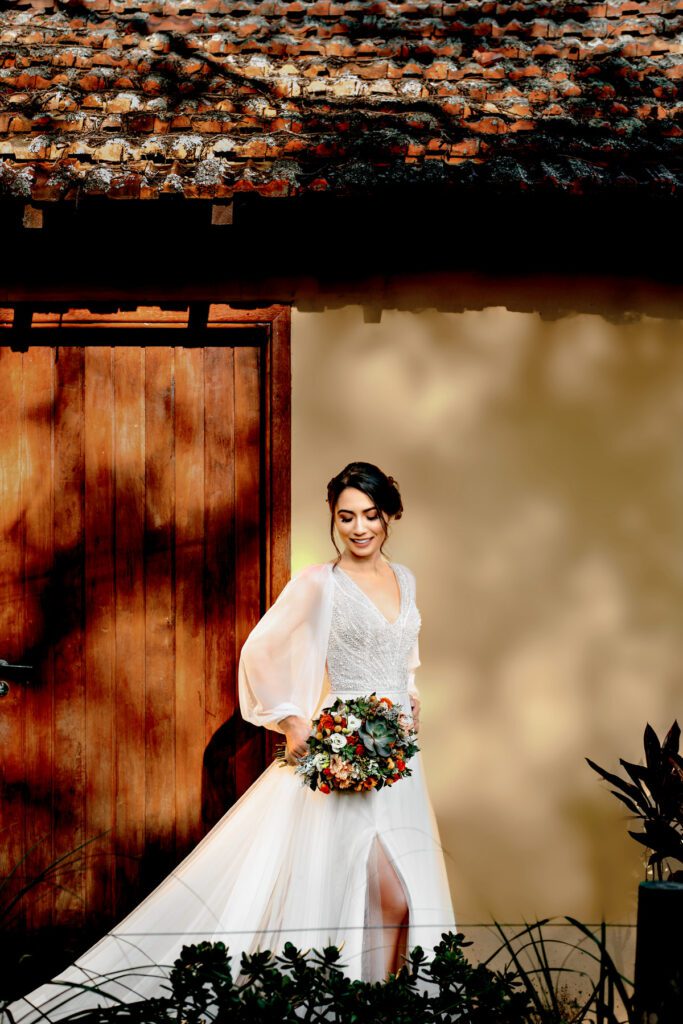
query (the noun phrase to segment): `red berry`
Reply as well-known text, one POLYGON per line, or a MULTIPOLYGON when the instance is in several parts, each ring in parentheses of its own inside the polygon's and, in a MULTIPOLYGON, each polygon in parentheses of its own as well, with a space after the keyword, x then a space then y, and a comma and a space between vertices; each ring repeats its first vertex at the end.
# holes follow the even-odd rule
POLYGON ((318 788, 322 792, 326 794, 330 793, 330 786, 326 783, 321 783, 318 788))
POLYGON ((355 748, 355 750, 356 754, 360 755, 364 753, 365 748, 362 744, 358 744, 355 748))
POLYGON ((323 774, 327 776, 331 775, 331 770, 330 768, 326 768, 324 769, 323 770, 323 774))

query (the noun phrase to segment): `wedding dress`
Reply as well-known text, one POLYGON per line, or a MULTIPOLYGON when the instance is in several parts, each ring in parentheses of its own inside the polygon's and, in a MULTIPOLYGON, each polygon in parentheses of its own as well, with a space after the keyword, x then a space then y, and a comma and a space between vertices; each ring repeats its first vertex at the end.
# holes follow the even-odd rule
MULTIPOLYGON (((409 763, 413 775, 380 790, 325 794, 305 786, 293 766, 273 761, 195 848, 144 901, 70 967, 8 1008, 16 1024, 61 1018, 86 1008, 168 994, 167 972, 185 944, 222 940, 229 949, 234 977, 239 977, 240 955, 266 949, 278 952, 287 940, 304 949, 340 945, 345 972, 354 979, 381 980, 384 963, 382 919, 378 883, 378 842, 402 884, 408 906, 407 950, 421 944, 429 957, 444 931, 456 929, 437 823, 423 776, 422 757, 419 751, 409 763)), ((327 563, 309 566, 295 575, 251 632, 241 650, 238 673, 240 710, 245 720, 281 732, 277 722, 291 714, 310 719, 339 698, 375 692, 401 704, 410 715, 410 694, 419 694, 413 678, 419 663, 420 615, 415 602, 415 575, 401 563, 391 563, 402 596, 398 618, 390 622, 360 586, 338 565, 327 563)))

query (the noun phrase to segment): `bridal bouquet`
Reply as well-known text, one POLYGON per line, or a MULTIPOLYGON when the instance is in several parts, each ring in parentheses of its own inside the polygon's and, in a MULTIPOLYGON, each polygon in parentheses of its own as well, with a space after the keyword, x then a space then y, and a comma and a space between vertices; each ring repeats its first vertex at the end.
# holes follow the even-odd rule
MULTIPOLYGON (((378 698, 374 693, 351 700, 337 699, 333 705, 327 708, 314 721, 308 744, 308 753, 298 760, 294 771, 302 776, 302 784, 325 793, 335 790, 362 791, 390 785, 413 773, 406 763, 419 749, 410 718, 403 711, 400 704, 395 704, 387 697, 378 698)), ((282 744, 277 752, 279 759, 284 765, 286 744, 282 744)))

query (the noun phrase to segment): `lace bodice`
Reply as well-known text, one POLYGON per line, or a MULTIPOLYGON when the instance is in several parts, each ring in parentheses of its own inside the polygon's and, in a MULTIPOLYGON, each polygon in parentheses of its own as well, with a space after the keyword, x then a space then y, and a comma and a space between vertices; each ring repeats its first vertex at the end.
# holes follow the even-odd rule
POLYGON ((333 567, 332 575, 335 581, 332 616, 327 656, 327 664, 331 693, 407 693, 409 680, 408 659, 419 632, 421 620, 415 601, 415 579, 411 571, 401 564, 391 562, 400 587, 401 603, 398 618, 391 623, 368 596, 345 571, 338 566, 333 567))

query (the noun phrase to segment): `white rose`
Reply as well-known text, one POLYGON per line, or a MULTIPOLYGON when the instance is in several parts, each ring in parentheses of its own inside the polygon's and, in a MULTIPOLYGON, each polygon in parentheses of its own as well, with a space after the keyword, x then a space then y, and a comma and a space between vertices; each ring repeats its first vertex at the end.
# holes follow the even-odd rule
POLYGON ((330 745, 333 750, 337 752, 347 745, 347 739, 342 733, 332 733, 329 738, 330 745))
POLYGON ((361 727, 362 723, 362 719, 359 718, 352 714, 349 714, 347 718, 347 725, 351 732, 355 732, 361 727))

